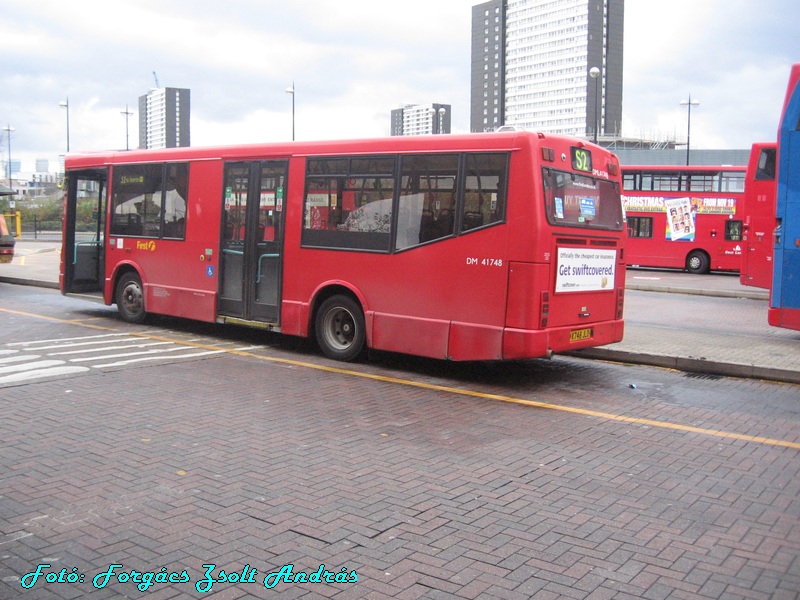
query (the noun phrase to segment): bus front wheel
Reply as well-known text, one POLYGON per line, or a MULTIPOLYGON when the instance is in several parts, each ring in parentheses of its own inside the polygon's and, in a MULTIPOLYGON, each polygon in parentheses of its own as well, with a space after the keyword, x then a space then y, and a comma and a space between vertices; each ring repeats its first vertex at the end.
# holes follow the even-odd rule
POLYGON ((366 338, 365 333, 365 321, 363 313, 358 303, 348 296, 338 295, 329 298, 323 302, 318 311, 315 322, 315 332, 318 345, 326 356, 332 359, 342 361, 352 361, 360 354, 364 347, 366 338))
POLYGON ((695 250, 690 253, 687 257, 686 264, 686 268, 690 273, 697 274, 704 274, 709 272, 710 262, 709 258, 703 251, 695 250))
POLYGON ((143 288, 140 277, 134 272, 128 272, 121 277, 118 283, 116 291, 116 302, 119 314, 124 321, 131 323, 140 323, 144 321, 146 315, 144 304, 143 288))

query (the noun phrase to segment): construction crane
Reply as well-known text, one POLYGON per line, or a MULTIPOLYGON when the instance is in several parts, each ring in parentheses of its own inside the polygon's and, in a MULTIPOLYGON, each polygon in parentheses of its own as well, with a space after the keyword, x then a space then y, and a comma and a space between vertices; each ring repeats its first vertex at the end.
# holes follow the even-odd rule
POLYGON ((160 88, 159 80, 155 71, 152 72, 155 82, 156 88, 160 88))

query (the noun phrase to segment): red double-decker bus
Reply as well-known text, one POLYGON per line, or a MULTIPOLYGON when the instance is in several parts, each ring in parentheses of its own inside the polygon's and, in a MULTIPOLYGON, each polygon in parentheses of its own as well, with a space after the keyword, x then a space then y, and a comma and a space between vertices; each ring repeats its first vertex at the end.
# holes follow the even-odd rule
POLYGON ((124 321, 141 322, 150 313, 258 327, 297 336, 314 336, 325 355, 349 361, 368 348, 453 360, 499 360, 538 357, 622 340, 625 269, 623 244, 625 239, 618 159, 611 152, 580 140, 542 134, 508 133, 134 151, 67 155, 64 232, 60 282, 62 293, 97 293, 108 306, 115 302, 124 321), (79 233, 88 220, 91 233, 79 233))
POLYGON ((740 284, 766 289, 770 289, 772 284, 774 244, 773 238, 776 225, 776 154, 777 144, 773 142, 753 143, 747 168, 743 206, 740 212, 743 223, 743 245, 744 249, 740 271, 740 284))
POLYGON ((628 266, 676 268, 695 273, 706 273, 712 270, 739 271, 742 253, 742 220, 738 213, 743 198, 746 167, 733 166, 624 166, 622 167, 623 181, 623 201, 627 215, 628 243, 626 253, 628 266))

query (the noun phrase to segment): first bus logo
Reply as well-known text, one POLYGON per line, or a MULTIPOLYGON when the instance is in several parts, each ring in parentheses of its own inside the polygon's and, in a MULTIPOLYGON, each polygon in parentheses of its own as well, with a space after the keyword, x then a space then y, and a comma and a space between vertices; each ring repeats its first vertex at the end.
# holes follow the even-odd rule
POLYGON ((147 250, 152 252, 156 250, 156 242, 153 240, 146 241, 136 241, 136 250, 147 250))

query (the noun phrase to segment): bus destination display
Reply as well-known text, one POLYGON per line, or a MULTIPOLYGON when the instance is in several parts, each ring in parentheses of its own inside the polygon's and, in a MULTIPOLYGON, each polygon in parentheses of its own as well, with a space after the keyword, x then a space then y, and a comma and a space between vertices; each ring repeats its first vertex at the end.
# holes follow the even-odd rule
POLYGON ((590 151, 584 148, 576 147, 572 146, 571 149, 572 166, 574 170, 591 173, 592 171, 592 156, 590 151))

